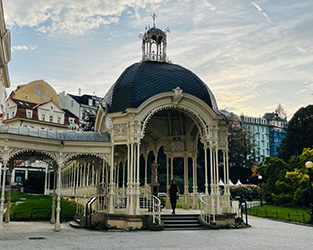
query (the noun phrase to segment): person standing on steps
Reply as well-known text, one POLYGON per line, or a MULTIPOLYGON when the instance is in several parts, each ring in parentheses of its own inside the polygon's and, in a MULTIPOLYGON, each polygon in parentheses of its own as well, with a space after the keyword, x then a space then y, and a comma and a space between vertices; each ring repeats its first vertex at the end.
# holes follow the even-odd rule
POLYGON ((171 205, 173 212, 172 210, 172 214, 175 214, 176 203, 178 198, 179 198, 179 194, 180 192, 178 186, 176 185, 176 181, 173 179, 171 183, 173 183, 168 187, 167 194, 170 198, 171 205))

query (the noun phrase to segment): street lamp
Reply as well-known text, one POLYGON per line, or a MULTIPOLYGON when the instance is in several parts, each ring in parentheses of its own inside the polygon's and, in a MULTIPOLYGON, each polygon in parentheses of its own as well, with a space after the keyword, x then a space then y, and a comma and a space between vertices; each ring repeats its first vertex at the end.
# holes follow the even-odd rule
POLYGON ((311 223, 313 223, 313 209, 312 194, 312 181, 311 170, 313 166, 313 163, 311 161, 307 161, 305 164, 305 165, 309 172, 310 182, 310 200, 311 216, 311 223))
MULTIPOLYGON (((260 184, 261 182, 263 177, 261 176, 263 175, 259 175, 258 177, 259 181, 260 184)), ((262 190, 261 192, 261 197, 260 198, 261 200, 260 203, 261 201, 260 205, 263 206, 262 197, 262 190)))

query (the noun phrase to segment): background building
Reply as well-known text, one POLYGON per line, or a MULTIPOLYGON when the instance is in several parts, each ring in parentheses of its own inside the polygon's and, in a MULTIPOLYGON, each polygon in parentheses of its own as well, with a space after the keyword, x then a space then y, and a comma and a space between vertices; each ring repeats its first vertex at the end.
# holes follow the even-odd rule
POLYGON ((277 150, 280 145, 283 138, 285 138, 286 134, 287 124, 287 118, 286 113, 281 105, 280 103, 274 113, 265 113, 263 117, 264 118, 268 121, 269 128, 270 134, 270 156, 276 157, 278 154, 277 150))
POLYGON ((10 32, 5 26, 3 7, 2 1, 0 1, 0 39, 1 43, 0 50, 0 124, 2 124, 3 119, 5 115, 5 101, 7 97, 6 88, 8 88, 11 86, 10 83, 9 74, 7 65, 11 59, 11 47, 10 32))
POLYGON ((77 116, 68 110, 62 109, 58 106, 58 95, 50 84, 42 80, 34 81, 27 84, 18 86, 16 90, 12 92, 6 102, 6 114, 4 118, 4 123, 7 125, 27 127, 45 129, 78 129, 79 124, 79 120, 77 116))
POLYGON ((69 110, 71 112, 79 118, 80 127, 84 130, 90 130, 87 125, 88 121, 86 120, 91 119, 95 119, 99 105, 103 98, 98 97, 94 95, 89 95, 85 94, 81 96, 73 95, 68 93, 66 94, 64 90, 63 92, 59 93, 59 105, 61 108, 69 110))
POLYGON ((264 118, 260 118, 241 115, 240 118, 242 125, 243 129, 245 129, 251 132, 254 136, 254 138, 256 146, 256 158, 259 163, 261 163, 262 162, 264 157, 270 156, 270 146, 269 129, 267 120, 264 118))
POLYGON ((36 80, 29 83, 23 85, 19 85, 16 90, 12 91, 11 95, 9 96, 13 99, 17 99, 23 101, 31 102, 39 104, 44 103, 51 101, 56 105, 58 105, 58 96, 56 92, 52 86, 48 83, 43 80, 36 80))

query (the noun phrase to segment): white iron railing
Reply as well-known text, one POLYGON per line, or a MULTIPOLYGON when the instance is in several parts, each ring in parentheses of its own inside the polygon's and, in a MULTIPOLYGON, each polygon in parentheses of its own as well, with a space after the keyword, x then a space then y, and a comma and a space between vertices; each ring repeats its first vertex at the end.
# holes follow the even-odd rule
POLYGON ((153 195, 148 195, 150 196, 141 196, 140 199, 140 208, 145 211, 142 213, 152 215, 153 219, 153 223, 161 224, 161 202, 159 198, 153 195))
POLYGON ((239 205, 239 201, 230 201, 231 207, 231 213, 235 213, 237 217, 239 217, 241 212, 240 209, 239 205))
POLYGON ((203 222, 208 223, 206 224, 211 224, 211 220, 212 218, 214 222, 215 220, 215 214, 213 213, 211 213, 211 204, 208 202, 204 200, 204 196, 200 196, 200 216, 203 222))

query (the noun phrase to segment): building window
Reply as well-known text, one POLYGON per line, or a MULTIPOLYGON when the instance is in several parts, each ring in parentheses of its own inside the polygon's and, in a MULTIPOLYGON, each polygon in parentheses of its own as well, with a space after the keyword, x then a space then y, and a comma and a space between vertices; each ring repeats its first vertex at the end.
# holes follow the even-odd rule
POLYGON ((42 114, 42 121, 45 121, 45 114, 42 114))
POLYGON ((53 106, 51 106, 51 110, 53 110, 53 106))
POLYGON ((57 123, 60 123, 61 122, 61 118, 59 117, 57 117, 57 123))
POLYGON ((92 99, 88 99, 88 102, 89 106, 93 106, 93 100, 92 99))
POLYGON ((73 107, 73 100, 71 100, 71 107, 73 107))
POLYGON ((74 123, 74 119, 72 118, 69 119, 70 124, 73 124, 74 123))
POLYGON ((12 112, 12 119, 14 116, 14 112, 12 112))
POLYGON ((7 113, 7 119, 9 119, 9 113, 7 113))
POLYGON ((49 122, 53 122, 53 116, 49 116, 49 122))
POLYGON ((26 116, 28 118, 32 118, 32 112, 31 111, 27 111, 26 116))

